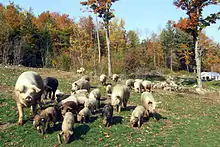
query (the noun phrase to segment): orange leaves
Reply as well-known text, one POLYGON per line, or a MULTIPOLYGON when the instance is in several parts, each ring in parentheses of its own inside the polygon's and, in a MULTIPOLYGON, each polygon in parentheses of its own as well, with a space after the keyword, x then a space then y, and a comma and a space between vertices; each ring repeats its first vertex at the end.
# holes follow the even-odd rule
POLYGON ((181 20, 176 24, 174 24, 174 27, 176 27, 182 30, 185 30, 189 28, 189 26, 188 19, 186 18, 184 18, 181 20))
POLYGON ((219 19, 218 15, 219 15, 218 13, 210 14, 207 18, 203 18, 202 15, 203 8, 210 5, 215 5, 219 3, 220 3, 220 1, 218 0, 175 0, 173 4, 179 8, 186 11, 186 14, 189 16, 177 25, 176 26, 185 31, 192 33, 197 36, 199 31, 200 31, 211 24, 212 23, 216 23, 216 19, 219 19))
POLYGON ((193 29, 198 25, 199 25, 199 16, 195 13, 191 13, 189 14, 190 16, 188 22, 189 27, 193 29))
POLYGON ((61 14, 60 16, 60 14, 55 12, 51 13, 48 11, 44 12, 42 12, 38 17, 33 19, 33 23, 37 26, 38 29, 42 29, 47 26, 48 28, 48 25, 52 25, 58 29, 58 28, 61 29, 66 29, 70 28, 73 22, 73 20, 69 18, 69 15, 65 14, 61 14))
POLYGON ((34 17, 33 22, 37 27, 39 29, 43 29, 47 23, 48 23, 51 18, 50 12, 48 11, 42 13, 37 17, 39 18, 35 18, 34 17))
POLYGON ((19 13, 15 7, 14 4, 11 3, 11 4, 7 6, 5 10, 5 14, 4 19, 7 25, 11 28, 18 28, 16 27, 20 26, 20 18, 19 13))
POLYGON ((61 29, 66 29, 70 28, 73 22, 69 17, 69 15, 67 14, 63 14, 61 15, 58 13, 53 12, 55 13, 51 13, 51 16, 55 22, 56 26, 57 27, 61 29))
POLYGON ((196 29, 196 27, 199 23, 197 17, 193 12, 191 15, 190 13, 190 18, 184 18, 179 21, 179 22, 174 24, 173 26, 178 28, 182 30, 188 32, 186 31, 190 29, 192 30, 196 29))

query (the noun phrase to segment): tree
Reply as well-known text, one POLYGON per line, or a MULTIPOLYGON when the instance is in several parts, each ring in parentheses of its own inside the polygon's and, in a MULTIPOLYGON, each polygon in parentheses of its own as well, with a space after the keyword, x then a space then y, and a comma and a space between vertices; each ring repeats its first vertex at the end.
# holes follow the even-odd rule
POLYGON ((125 31, 124 27, 125 23, 123 19, 119 20, 116 17, 115 20, 114 18, 110 24, 110 29, 111 35, 110 33, 111 48, 113 48, 116 53, 123 53, 125 50, 126 46, 125 35, 125 31))
POLYGON ((75 52, 77 55, 78 60, 81 66, 84 66, 84 60, 87 56, 91 55, 91 51, 89 51, 89 49, 91 50, 92 42, 90 34, 91 36, 91 34, 87 32, 87 31, 83 26, 79 27, 80 26, 76 24, 76 25, 73 26, 73 32, 70 37, 70 50, 75 52))
POLYGON ((53 39, 54 33, 52 33, 53 28, 55 28, 55 23, 49 11, 45 11, 47 12, 43 12, 37 17, 33 18, 33 22, 38 29, 39 33, 41 37, 40 36, 40 41, 41 47, 40 47, 42 58, 43 66, 48 66, 50 65, 49 58, 53 57, 52 56, 53 39))
POLYGON ((211 39, 206 36, 204 32, 201 32, 199 35, 198 43, 198 47, 201 49, 202 57, 203 57, 202 60, 202 66, 204 70, 213 71, 213 66, 217 65, 218 63, 219 65, 220 57, 219 59, 220 54, 218 54, 218 49, 217 44, 214 43, 211 39))
POLYGON ((175 26, 184 30, 189 33, 193 36, 193 38, 195 49, 195 55, 197 74, 197 83, 199 88, 202 88, 201 71, 201 56, 200 52, 198 48, 198 38, 199 32, 200 32, 205 28, 211 24, 216 23, 216 19, 220 19, 220 12, 215 13, 211 14, 204 18, 202 13, 204 8, 211 5, 217 5, 220 1, 218 0, 174 0, 173 4, 177 7, 180 8, 185 11, 188 16, 189 17, 184 19, 179 23, 175 25, 175 26))
POLYGON ((190 49, 186 44, 180 44, 179 47, 181 50, 180 55, 181 53, 180 59, 179 57, 180 63, 182 59, 183 60, 186 66, 188 73, 189 71, 189 65, 191 61, 190 61, 192 53, 193 54, 190 49))
MULTIPOLYGON (((7 64, 9 60, 11 60, 10 63, 13 63, 15 58, 14 55, 19 55, 18 57, 20 57, 20 56, 21 47, 19 43, 21 36, 20 32, 21 18, 19 14, 21 9, 13 3, 10 3, 10 4, 4 7, 5 6, 1 5, 0 12, 0 27, 1 31, 0 32, 0 41, 1 57, 2 63, 7 64)), ((16 59, 16 64, 18 64, 20 59, 18 59, 17 61, 16 59)))
POLYGON ((168 61, 169 59, 170 70, 173 71, 173 51, 175 50, 176 36, 175 38, 176 33, 175 28, 172 27, 173 23, 172 21, 168 21, 167 26, 166 24, 166 29, 163 29, 160 35, 160 38, 163 49, 165 53, 165 65, 168 66, 168 61))
POLYGON ((140 40, 136 32, 132 30, 129 30, 127 34, 127 44, 131 45, 129 46, 133 48, 138 46, 140 41, 140 40))
POLYGON ((108 51, 108 76, 111 76, 112 74, 112 69, 111 58, 110 41, 109 39, 110 33, 109 23, 112 18, 114 17, 113 10, 111 8, 113 3, 119 0, 89 0, 87 1, 79 2, 83 5, 88 6, 92 9, 95 14, 98 14, 98 18, 99 17, 103 20, 106 31, 106 40, 108 51))

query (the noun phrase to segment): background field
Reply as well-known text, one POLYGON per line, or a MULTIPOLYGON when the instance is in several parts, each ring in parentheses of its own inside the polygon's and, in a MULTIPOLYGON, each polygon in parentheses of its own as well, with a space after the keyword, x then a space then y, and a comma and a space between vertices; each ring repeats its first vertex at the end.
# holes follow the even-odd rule
MULTIPOLYGON (((162 101, 162 103, 158 109, 158 113, 161 115, 161 119, 157 121, 151 118, 143 124, 142 129, 134 129, 129 127, 129 123, 130 115, 133 109, 139 102, 140 94, 135 93, 132 91, 129 101, 129 105, 127 109, 122 111, 120 115, 114 112, 114 121, 112 127, 108 128, 103 127, 102 123, 102 119, 98 113, 98 118, 94 118, 92 122, 84 124, 80 124, 76 123, 74 126, 74 136, 72 141, 66 146, 147 146, 219 146, 220 140, 220 96, 215 94, 211 95, 201 95, 186 93, 180 93, 161 91, 155 91, 153 94, 157 101, 162 101)), ((32 121, 29 120, 29 109, 25 109, 25 113, 24 120, 27 122, 22 126, 17 126, 17 108, 14 101, 12 99, 13 89, 17 78, 23 71, 32 70, 39 72, 43 77, 48 76, 53 76, 58 78, 60 84, 58 88, 66 93, 70 93, 71 83, 79 77, 79 76, 72 72, 68 72, 58 71, 54 69, 34 69, 11 67, 5 68, 0 66, 0 142, 0 146, 58 146, 57 135, 60 129, 59 124, 54 130, 50 130, 43 140, 32 126, 32 121)), ((220 82, 210 82, 205 83, 205 87, 212 89, 216 89, 220 88, 220 82)), ((100 86, 97 78, 92 78, 91 81, 92 85, 96 86, 100 86)), ((101 87, 102 93, 102 97, 107 97, 103 87, 101 87)))

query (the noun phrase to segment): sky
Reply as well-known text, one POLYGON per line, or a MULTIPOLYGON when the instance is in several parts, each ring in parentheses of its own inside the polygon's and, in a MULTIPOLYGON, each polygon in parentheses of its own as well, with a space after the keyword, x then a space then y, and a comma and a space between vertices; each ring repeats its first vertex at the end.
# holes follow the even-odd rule
MULTIPOLYGON (((173 4, 173 0, 119 0, 113 4, 113 9, 115 10, 115 14, 117 18, 121 19, 121 18, 125 20, 125 30, 135 30, 138 34, 141 39, 145 38, 153 33, 158 33, 165 27, 168 20, 178 21, 182 17, 186 17, 185 12, 180 9, 176 8, 173 4)), ((79 2, 83 0, 13 0, 15 4, 18 4, 22 8, 27 10, 31 7, 35 15, 38 15, 43 12, 48 10, 52 12, 56 12, 69 14, 70 18, 75 18, 75 20, 79 20, 80 17, 84 16, 93 15, 90 13, 83 13, 81 9, 85 9, 85 7, 81 6, 79 2)), ((216 42, 220 43, 220 30, 217 29, 220 27, 220 20, 218 20, 216 24, 213 24, 205 29, 206 35, 208 36, 216 42)), ((220 4, 215 6, 210 6, 204 9, 204 16, 213 13, 220 11, 220 4)), ((9 3, 9 0, 0 0, 0 3, 3 3, 5 5, 9 3)))

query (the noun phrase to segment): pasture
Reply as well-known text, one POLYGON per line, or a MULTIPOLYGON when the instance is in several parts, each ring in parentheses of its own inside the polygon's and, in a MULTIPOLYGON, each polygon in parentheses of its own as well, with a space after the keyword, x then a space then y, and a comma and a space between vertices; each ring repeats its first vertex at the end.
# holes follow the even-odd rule
MULTIPOLYGON (((83 124, 75 123, 74 126, 74 134, 72 139, 69 144, 63 145, 58 145, 57 136, 61 129, 59 124, 54 129, 50 129, 44 138, 33 128, 31 119, 29 120, 30 109, 25 109, 24 114, 24 126, 17 126, 17 107, 12 97, 15 83, 19 75, 24 71, 33 70, 39 73, 42 77, 51 76, 56 77, 59 81, 59 89, 68 94, 70 91, 72 82, 81 77, 72 72, 68 72, 58 71, 54 69, 35 69, 12 67, 5 68, 0 66, 0 146, 26 146, 30 147, 39 146, 98 146, 106 147, 111 146, 176 146, 219 146, 220 140, 220 95, 201 95, 190 93, 182 93, 170 92, 159 90, 154 92, 153 94, 156 100, 162 102, 157 110, 160 115, 160 120, 149 119, 145 121, 141 128, 130 128, 129 124, 130 116, 135 106, 139 104, 140 95, 132 91, 128 103, 128 108, 122 110, 120 114, 114 112, 113 125, 109 128, 104 127, 102 124, 102 118, 99 113, 97 118, 94 117, 91 122, 83 124)), ((95 78, 91 78, 91 85, 101 87, 102 97, 107 97, 105 90, 100 84, 97 77, 95 78)), ((211 82, 204 85, 208 88, 220 88, 220 84, 216 82, 212 83, 211 82)), ((103 99, 102 103, 107 103, 103 99)))

